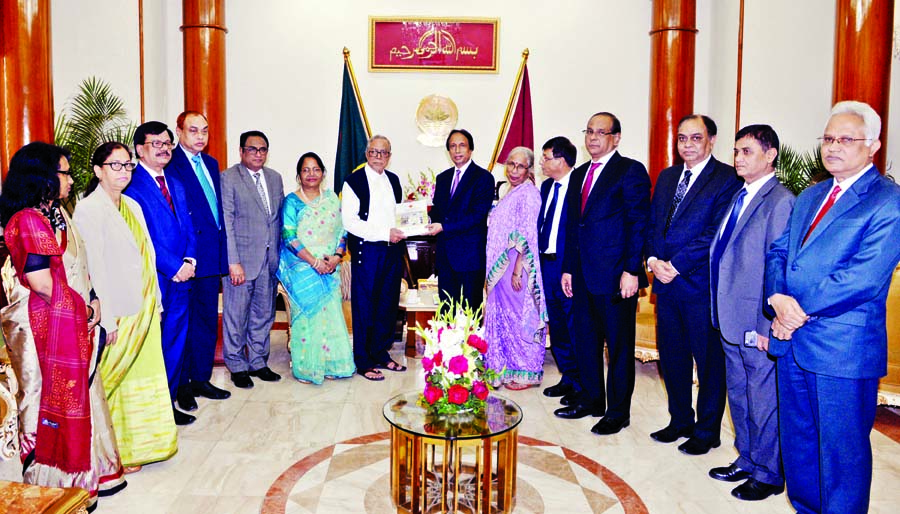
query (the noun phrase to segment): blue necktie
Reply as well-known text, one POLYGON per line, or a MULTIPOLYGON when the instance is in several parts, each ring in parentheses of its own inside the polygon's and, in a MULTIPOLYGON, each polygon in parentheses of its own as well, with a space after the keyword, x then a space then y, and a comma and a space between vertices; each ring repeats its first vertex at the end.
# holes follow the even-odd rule
POLYGON ((213 188, 206 176, 201 163, 201 156, 198 154, 191 157, 191 159, 194 165, 194 171, 200 184, 211 210, 217 226, 218 227, 222 226, 220 224, 216 196, 213 188))
POLYGON ((719 268, 720 260, 728 243, 738 221, 739 217, 747 191, 745 188, 740 191, 730 212, 726 223, 716 243, 710 263, 711 267, 712 293, 712 303, 714 307, 716 326, 718 326, 717 303, 716 299, 719 276, 719 268))
MULTIPOLYGON (((539 249, 540 253, 546 253, 549 246, 550 235, 552 230, 553 221, 557 204, 558 196, 558 192, 561 186, 560 182, 555 182, 554 186, 552 198, 547 210, 545 218, 542 224, 539 236, 539 249)), ((556 253, 555 251, 549 253, 556 253)))

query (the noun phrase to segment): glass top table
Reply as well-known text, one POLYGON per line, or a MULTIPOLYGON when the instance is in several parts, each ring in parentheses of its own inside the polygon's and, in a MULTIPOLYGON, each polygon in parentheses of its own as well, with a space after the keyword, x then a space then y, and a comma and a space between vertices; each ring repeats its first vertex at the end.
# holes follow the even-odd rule
POLYGON ((417 404, 419 391, 409 391, 395 396, 384 404, 383 413, 386 420, 394 427, 412 435, 452 440, 479 439, 500 435, 518 426, 522 419, 522 409, 512 400, 492 394, 487 398, 484 411, 477 415, 466 414, 456 415, 433 415, 417 404))

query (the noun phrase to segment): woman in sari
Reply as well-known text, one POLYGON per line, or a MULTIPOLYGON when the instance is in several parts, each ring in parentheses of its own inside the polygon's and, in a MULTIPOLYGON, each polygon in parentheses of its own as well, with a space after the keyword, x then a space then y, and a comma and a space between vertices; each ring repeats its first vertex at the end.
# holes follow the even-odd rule
POLYGON ((511 390, 520 390, 541 384, 545 349, 546 323, 547 318, 538 253, 537 221, 541 204, 540 193, 534 184, 533 151, 523 147, 517 147, 510 151, 506 164, 506 175, 511 188, 492 211, 488 221, 487 264, 487 299, 485 305, 485 338, 488 343, 486 365, 499 373, 499 382, 511 390))
POLYGON ((285 198, 282 215, 283 221, 282 241, 277 276, 287 292, 291 303, 291 330, 290 347, 293 375, 299 382, 320 384, 326 379, 351 377, 355 371, 352 348, 343 313, 340 286, 339 264, 345 250, 345 232, 342 227, 339 198, 324 186, 323 181, 326 170, 319 156, 311 151, 300 157, 297 166, 298 189, 285 198))
POLYGON ((161 308, 154 249, 148 235, 145 221, 140 205, 121 193, 129 185, 135 165, 128 147, 120 143, 110 142, 100 146, 93 154, 92 163, 95 176, 88 188, 88 195, 77 204, 74 220, 87 245, 91 275, 95 289, 101 299, 105 317, 102 324, 108 333, 107 348, 99 365, 121 457, 127 473, 137 471, 143 464, 168 459, 177 451, 177 431, 169 401, 167 379, 161 347, 160 316, 161 308))
POLYGON ((25 483, 49 487, 80 487, 89 492, 91 509, 96 508, 96 497, 114 494, 126 485, 110 421, 101 378, 95 371, 95 364, 102 353, 100 303, 89 282, 85 248, 73 224, 58 202, 68 196, 72 182, 69 170, 68 154, 63 148, 35 141, 23 147, 13 156, 0 198, 0 216, 12 266, 4 268, 4 284, 9 292, 10 305, 3 311, 3 326, 12 361, 23 385, 23 395, 20 402, 20 452, 23 462, 23 479, 25 483))

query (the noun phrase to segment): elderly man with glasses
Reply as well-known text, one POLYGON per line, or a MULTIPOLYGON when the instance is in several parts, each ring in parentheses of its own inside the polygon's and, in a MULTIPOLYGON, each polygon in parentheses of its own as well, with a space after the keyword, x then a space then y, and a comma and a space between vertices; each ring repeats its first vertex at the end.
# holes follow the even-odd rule
POLYGON ((397 175, 385 169, 391 157, 391 143, 385 136, 375 135, 368 142, 366 153, 367 165, 348 176, 342 192, 342 220, 347 233, 347 240, 352 262, 351 298, 354 358, 358 374, 369 380, 376 381, 385 380, 380 370, 405 371, 407 367, 392 360, 388 352, 392 345, 399 301, 404 245, 398 244, 407 236, 395 226, 395 208, 402 198, 402 189, 397 175))

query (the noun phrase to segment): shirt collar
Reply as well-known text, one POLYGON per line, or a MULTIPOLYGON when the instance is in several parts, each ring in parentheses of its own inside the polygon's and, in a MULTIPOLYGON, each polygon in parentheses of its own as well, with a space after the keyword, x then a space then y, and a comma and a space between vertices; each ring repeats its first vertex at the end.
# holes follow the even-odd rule
POLYGON ((599 162, 604 164, 604 166, 608 163, 609 159, 613 154, 617 152, 617 148, 614 148, 614 149, 606 154, 595 160, 592 157, 591 162, 593 163, 597 163, 599 162))
MULTIPOLYGON (((692 171, 692 175, 696 177, 704 170, 712 157, 711 152, 706 158, 695 166, 689 169, 692 171)), ((683 171, 688 169, 686 162, 683 167, 683 171)))
POLYGON ((184 153, 187 157, 189 161, 193 161, 192 160, 195 155, 197 156, 201 155, 199 153, 195 154, 192 153, 179 142, 178 146, 184 153))
POLYGON ((567 187, 567 186, 569 182, 572 170, 571 167, 569 170, 564 176, 557 180, 555 180, 555 182, 560 184, 562 189, 562 187, 567 187))
POLYGON ((747 196, 753 196, 768 182, 776 176, 774 171, 749 184, 745 184, 743 188, 747 191, 747 196))
POLYGON ((843 181, 839 182, 834 178, 834 184, 839 184, 841 188, 841 191, 846 191, 860 178, 871 168, 875 165, 871 163, 867 166, 866 166, 855 174, 851 176, 844 179, 843 181))

